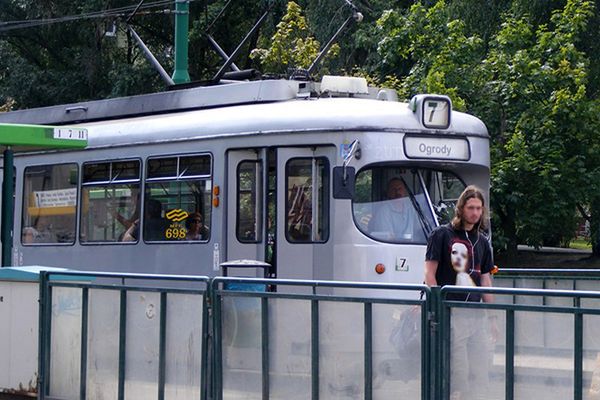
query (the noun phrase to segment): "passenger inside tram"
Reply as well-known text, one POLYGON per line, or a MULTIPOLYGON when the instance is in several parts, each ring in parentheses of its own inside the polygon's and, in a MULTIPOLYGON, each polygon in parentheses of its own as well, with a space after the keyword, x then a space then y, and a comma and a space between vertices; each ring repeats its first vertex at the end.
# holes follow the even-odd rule
POLYGON ((113 206, 108 209, 113 218, 121 224, 125 229, 125 230, 129 229, 134 222, 139 219, 139 215, 140 193, 138 192, 135 196, 131 196, 131 200, 136 199, 132 202, 131 207, 134 210, 130 217, 126 217, 119 213, 117 208, 113 206))
POLYGON ((58 239, 59 235, 60 229, 55 229, 49 217, 39 216, 36 221, 34 227, 36 233, 34 237, 35 239, 35 243, 52 243, 63 241, 58 239))
POLYGON ((38 235, 39 235, 36 229, 32 227, 24 227, 22 233, 22 243, 27 244, 35 243, 37 240, 38 235))
POLYGON ((193 212, 186 220, 186 225, 187 231, 186 240, 207 240, 209 237, 209 229, 205 226, 203 222, 203 218, 202 214, 198 212, 193 212))
MULTIPOLYGON (((162 218, 162 205, 159 200, 152 199, 146 201, 144 222, 145 226, 144 230, 145 240, 154 241, 164 240, 164 230, 165 224, 162 218)), ((138 218, 123 235, 122 241, 127 242, 137 241, 139 238, 139 227, 140 221, 138 218)))

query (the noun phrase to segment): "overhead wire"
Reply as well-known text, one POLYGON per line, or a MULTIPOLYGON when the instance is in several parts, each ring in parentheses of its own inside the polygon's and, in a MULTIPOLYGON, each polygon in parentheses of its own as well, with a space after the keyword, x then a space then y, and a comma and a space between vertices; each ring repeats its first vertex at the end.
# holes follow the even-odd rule
MULTIPOLYGON (((0 33, 19 29, 23 29, 51 24, 69 22, 88 19, 104 19, 122 17, 128 16, 130 12, 134 10, 139 5, 135 4, 134 5, 115 8, 111 9, 54 18, 50 18, 26 20, 0 22, 0 33)), ((141 10, 148 10, 160 7, 168 6, 176 3, 176 0, 159 0, 153 2, 145 3, 138 8, 141 10)), ((163 10, 162 12, 170 11, 172 10, 163 10)), ((191 2, 197 0, 189 0, 191 2)), ((138 14, 142 14, 140 11, 138 14)))

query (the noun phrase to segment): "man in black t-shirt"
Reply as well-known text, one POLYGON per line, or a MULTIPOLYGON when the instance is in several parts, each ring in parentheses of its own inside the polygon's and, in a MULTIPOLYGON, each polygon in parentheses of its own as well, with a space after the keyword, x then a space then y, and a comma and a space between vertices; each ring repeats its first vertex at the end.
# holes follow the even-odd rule
MULTIPOLYGON (((493 286, 490 273, 493 267, 493 257, 490 243, 484 232, 487 219, 487 212, 482 192, 476 186, 468 186, 459 197, 455 209, 455 216, 450 224, 438 227, 428 237, 425 266, 425 283, 430 286, 456 285, 461 286, 493 286)), ((490 347, 489 336, 483 313, 478 310, 453 308, 451 319, 451 400, 484 399, 489 382, 488 371, 488 358, 490 347)), ((477 293, 451 293, 446 298, 450 300, 476 302, 493 302, 493 295, 488 293, 481 295, 477 293)))

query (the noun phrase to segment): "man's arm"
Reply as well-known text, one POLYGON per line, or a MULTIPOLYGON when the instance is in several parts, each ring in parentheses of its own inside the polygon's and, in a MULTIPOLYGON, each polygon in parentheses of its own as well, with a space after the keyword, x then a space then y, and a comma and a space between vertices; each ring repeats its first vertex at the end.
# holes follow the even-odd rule
POLYGON ((438 266, 438 261, 432 260, 429 260, 425 261, 425 284, 431 287, 432 286, 437 286, 436 273, 438 266))
MULTIPOLYGON (((485 273, 481 275, 481 286, 484 287, 492 287, 492 282, 490 273, 485 273)), ((494 298, 493 294, 489 293, 485 293, 482 297, 484 302, 489 303, 493 303, 494 299, 494 298)))

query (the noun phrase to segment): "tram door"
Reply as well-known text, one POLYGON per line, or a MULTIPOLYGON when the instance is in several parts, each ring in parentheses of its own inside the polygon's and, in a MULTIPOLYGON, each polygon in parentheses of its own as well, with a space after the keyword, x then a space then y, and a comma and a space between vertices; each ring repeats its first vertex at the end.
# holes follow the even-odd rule
POLYGON ((309 148, 277 148, 277 174, 276 178, 277 216, 275 249, 277 269, 277 277, 283 279, 333 279, 333 248, 330 229, 332 213, 330 207, 331 203, 330 172, 335 153, 335 147, 313 147, 309 148))
MULTIPOLYGON (((233 150, 228 152, 227 192, 226 196, 227 200, 226 259, 228 261, 243 259, 265 261, 265 211, 264 192, 265 172, 263 150, 233 150)), ((254 270, 242 275, 257 276, 254 270)))

